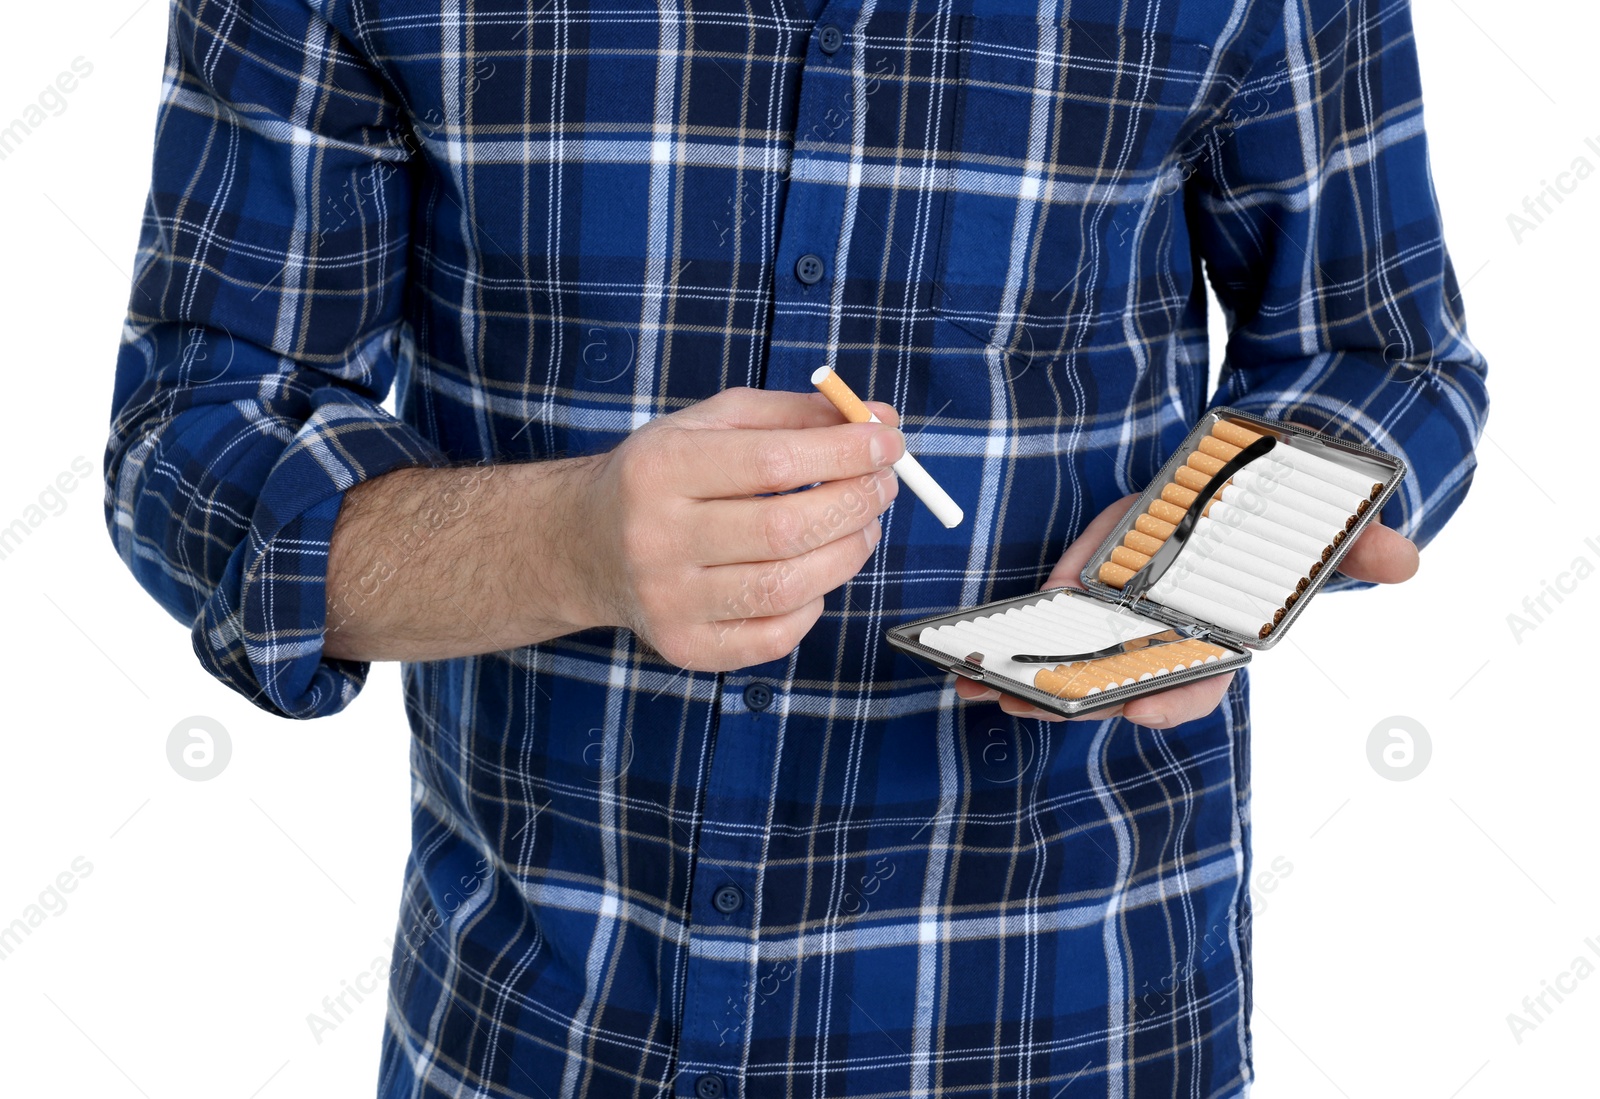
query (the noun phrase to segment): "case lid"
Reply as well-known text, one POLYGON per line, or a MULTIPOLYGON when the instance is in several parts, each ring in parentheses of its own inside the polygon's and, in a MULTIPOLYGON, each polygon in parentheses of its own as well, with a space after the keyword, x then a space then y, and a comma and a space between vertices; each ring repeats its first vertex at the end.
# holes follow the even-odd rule
MULTIPOLYGON (((1402 460, 1374 448, 1283 421, 1265 419, 1230 407, 1209 410, 1091 557, 1079 577, 1086 589, 1099 597, 1173 625, 1202 628, 1212 636, 1252 649, 1268 649, 1282 639, 1314 594, 1325 585, 1357 538, 1376 517, 1403 480, 1407 468, 1402 460), (1244 442, 1236 459, 1225 460, 1203 488, 1197 489, 1194 503, 1184 510, 1167 503, 1163 508, 1185 511, 1184 521, 1209 509, 1220 496, 1220 485, 1263 456, 1271 460, 1276 451, 1275 470, 1294 460, 1294 451, 1373 481, 1366 506, 1347 524, 1343 538, 1323 551, 1325 555, 1288 605, 1272 612, 1276 620, 1264 623, 1265 636, 1211 621, 1161 603, 1150 592, 1160 574, 1198 550, 1194 524, 1186 530, 1182 520, 1148 564, 1120 589, 1100 579, 1101 569, 1167 487, 1174 484, 1177 470, 1189 465, 1189 459, 1219 424, 1241 427, 1263 439, 1254 444, 1233 433, 1244 442)), ((1272 502, 1265 493, 1256 495, 1261 515, 1270 514, 1272 502)), ((1181 585, 1184 575, 1177 575, 1173 582, 1181 585)), ((1244 503, 1243 491, 1234 498, 1244 503)))

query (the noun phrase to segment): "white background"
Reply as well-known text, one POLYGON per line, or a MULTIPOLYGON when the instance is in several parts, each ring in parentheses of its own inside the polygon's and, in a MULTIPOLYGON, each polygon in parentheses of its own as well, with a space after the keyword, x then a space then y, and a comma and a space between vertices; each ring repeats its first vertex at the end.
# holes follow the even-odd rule
MULTIPOLYGON (((1255 663, 1256 1099, 1593 1094, 1600 977, 1566 978, 1581 955, 1600 967, 1600 891, 1593 876, 1600 759, 1594 695, 1600 575, 1583 580, 1519 639, 1506 618, 1581 558, 1600 567, 1600 513, 1594 512, 1595 360, 1600 174, 1581 182, 1541 227, 1516 239, 1506 217, 1581 156, 1600 169, 1596 8, 1587 3, 1418 0, 1416 11, 1433 166, 1475 342, 1488 354, 1493 407, 1475 487, 1410 584, 1324 598, 1293 638, 1255 663), (1419 777, 1393 782, 1368 761, 1368 736, 1394 714, 1422 723, 1433 753, 1419 777), (1518 1041, 1506 1017, 1560 978, 1573 991, 1518 1041)), ((6 744, 0 779, 0 926, 16 918, 79 857, 93 869, 0 967, 0 1036, 6 1092, 162 1098, 372 1094, 384 1004, 374 995, 318 1042, 305 1018, 388 953, 408 836, 407 736, 396 665, 376 665, 363 696, 335 719, 301 723, 272 718, 216 683, 195 662, 187 630, 160 611, 117 560, 104 526, 99 478, 115 356, 142 209, 165 45, 165 0, 9 5, 2 25, 13 48, 0 72, 0 123, 15 117, 80 56, 94 66, 67 104, 0 163, 0 306, 6 339, 6 416, 0 477, 0 527, 11 523, 80 455, 94 470, 0 567, 6 744), (168 732, 197 713, 222 722, 234 747, 227 770, 207 783, 182 779, 167 760, 168 732)))

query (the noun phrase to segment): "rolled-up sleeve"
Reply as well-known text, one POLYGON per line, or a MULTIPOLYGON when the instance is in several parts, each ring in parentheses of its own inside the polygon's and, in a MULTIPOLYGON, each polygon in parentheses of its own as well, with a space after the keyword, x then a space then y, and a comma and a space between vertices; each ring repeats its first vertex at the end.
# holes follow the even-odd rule
POLYGON ((369 665, 324 657, 328 547, 345 492, 358 483, 403 466, 448 464, 438 447, 381 407, 410 339, 401 314, 407 271, 411 131, 390 90, 349 41, 303 3, 292 0, 177 1, 171 5, 166 70, 156 124, 153 169, 116 373, 104 467, 107 526, 118 553, 145 591, 192 632, 193 647, 209 672, 263 708, 286 717, 311 718, 338 712, 360 691, 369 665))
MULTIPOLYGON (((1214 401, 1369 443, 1405 459, 1410 473, 1382 512, 1382 521, 1425 546, 1462 502, 1475 473, 1475 451, 1488 410, 1485 359, 1468 339, 1458 282, 1443 239, 1443 224, 1429 166, 1417 53, 1407 1, 1286 0, 1258 29, 1253 63, 1216 123, 1189 184, 1194 236, 1230 325, 1225 365, 1214 401)), ((1341 575, 1330 587, 1365 587, 1341 575)))

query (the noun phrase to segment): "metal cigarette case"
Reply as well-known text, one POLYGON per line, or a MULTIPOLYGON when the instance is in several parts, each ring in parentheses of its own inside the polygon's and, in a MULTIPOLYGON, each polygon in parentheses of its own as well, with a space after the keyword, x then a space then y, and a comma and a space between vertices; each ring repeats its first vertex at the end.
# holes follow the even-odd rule
MULTIPOLYGON (((885 636, 893 647, 948 672, 956 672, 1027 701, 1044 710, 1066 716, 1095 711, 1186 683, 1231 671, 1250 662, 1253 651, 1276 646, 1337 569, 1346 553, 1398 488, 1406 473, 1405 462, 1373 447, 1333 437, 1307 428, 1223 407, 1208 411, 1090 558, 1080 577, 1085 589, 1054 588, 891 626, 885 636), (1323 551, 1326 555, 1277 614, 1277 619, 1254 635, 1163 604, 1150 593, 1157 579, 1184 557, 1194 533, 1193 521, 1217 495, 1249 455, 1227 465, 1199 493, 1187 517, 1192 525, 1179 524, 1160 553, 1121 590, 1100 580, 1100 570, 1123 540, 1218 423, 1225 421, 1273 440, 1256 448, 1286 448, 1329 461, 1372 482, 1367 502, 1348 521, 1343 537, 1323 551), (1201 639, 1225 650, 1226 655, 1208 663, 1107 688, 1080 698, 1063 698, 972 660, 979 653, 955 656, 921 642, 922 631, 1026 607, 1060 595, 1093 601, 1130 621, 1151 620, 1182 638, 1201 639)), ((1259 495, 1260 514, 1270 516, 1273 506, 1270 487, 1259 495)), ((1171 584, 1181 589, 1189 574, 1179 567, 1171 584)), ((1296 457, 1278 450, 1280 460, 1296 457)))

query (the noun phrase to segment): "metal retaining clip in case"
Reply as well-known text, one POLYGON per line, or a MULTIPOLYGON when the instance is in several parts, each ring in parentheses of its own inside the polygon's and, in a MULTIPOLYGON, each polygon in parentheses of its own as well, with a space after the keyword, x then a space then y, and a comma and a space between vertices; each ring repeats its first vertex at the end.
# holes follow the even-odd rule
POLYGON ((1127 608, 1135 603, 1152 588, 1181 552, 1197 523, 1214 498, 1238 472, 1251 462, 1270 452, 1278 442, 1274 436, 1264 434, 1225 463, 1196 496, 1172 534, 1123 588, 1119 604, 1127 608))

